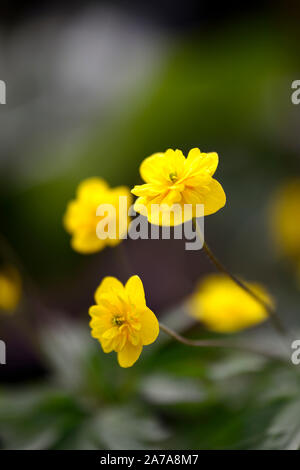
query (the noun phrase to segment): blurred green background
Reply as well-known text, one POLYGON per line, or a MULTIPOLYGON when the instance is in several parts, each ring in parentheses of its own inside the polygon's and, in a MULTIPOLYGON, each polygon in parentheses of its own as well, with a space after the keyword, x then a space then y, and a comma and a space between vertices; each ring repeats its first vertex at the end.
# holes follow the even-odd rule
MULTIPOLYGON (((125 282, 131 272, 139 274, 143 280, 149 305, 163 321, 198 338, 208 334, 190 323, 182 304, 199 278, 213 269, 202 252, 184 251, 184 240, 124 240, 123 247, 131 262, 130 273, 123 267, 118 252, 108 248, 97 255, 83 256, 72 251, 61 221, 68 201, 74 196, 77 184, 88 176, 103 176, 112 186, 139 183, 138 165, 147 155, 170 148, 181 148, 185 154, 194 147, 219 153, 220 163, 216 175, 227 193, 227 204, 220 212, 205 219, 206 238, 226 264, 246 279, 263 282, 275 296, 285 322, 296 331, 299 320, 299 287, 287 262, 278 257, 270 235, 269 209, 275 189, 285 180, 300 173, 300 109, 291 103, 291 82, 299 78, 299 4, 285 1, 271 8, 263 4, 238 11, 227 6, 217 12, 206 2, 162 2, 141 6, 137 1, 126 7, 120 2, 88 2, 71 10, 46 3, 43 8, 32 2, 17 14, 7 4, 0 29, 0 78, 7 84, 7 104, 0 107, 0 189, 1 233, 11 248, 1 242, 2 261, 20 263, 24 270, 24 299, 17 316, 0 318, 0 337, 7 343, 7 365, 0 368, 0 441, 2 448, 176 448, 180 449, 253 448, 296 448, 300 446, 299 375, 296 371, 254 356, 187 348, 163 337, 146 352, 131 370, 119 370, 115 358, 105 354, 89 335, 87 312, 95 290, 104 275, 115 275, 125 282), (42 338, 43 356, 35 351, 21 319, 26 316, 42 338)), ((280 348, 268 324, 243 335, 254 342, 280 348)))

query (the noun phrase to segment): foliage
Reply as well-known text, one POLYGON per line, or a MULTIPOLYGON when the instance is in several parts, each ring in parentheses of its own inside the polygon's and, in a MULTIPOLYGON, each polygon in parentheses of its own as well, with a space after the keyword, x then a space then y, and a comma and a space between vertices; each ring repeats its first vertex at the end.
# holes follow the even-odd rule
POLYGON ((192 348, 177 343, 164 336, 145 352, 139 362, 131 369, 121 369, 116 363, 115 358, 103 353, 98 342, 90 339, 87 325, 64 322, 51 328, 47 326, 42 335, 42 345, 49 362, 49 375, 46 381, 17 388, 2 387, 0 405, 0 436, 3 449, 97 449, 154 449, 220 449, 224 448, 245 449, 281 449, 300 448, 300 408, 299 395, 300 375, 296 367, 271 361, 254 355, 192 348))

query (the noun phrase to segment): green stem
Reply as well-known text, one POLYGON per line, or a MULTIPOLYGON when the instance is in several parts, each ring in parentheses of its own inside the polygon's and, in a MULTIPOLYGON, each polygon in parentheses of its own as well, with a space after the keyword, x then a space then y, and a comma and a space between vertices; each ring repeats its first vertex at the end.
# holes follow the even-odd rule
POLYGON ((286 363, 287 361, 282 357, 273 354, 268 351, 254 348, 250 346, 243 344, 235 342, 230 342, 216 339, 198 340, 193 340, 182 336, 161 323, 160 324, 160 329, 165 333, 177 341, 185 345, 196 347, 201 347, 224 348, 233 349, 245 352, 263 356, 269 359, 279 361, 286 363))
POLYGON ((193 219, 194 225, 198 236, 203 242, 203 248, 211 262, 214 264, 219 271, 225 274, 242 289, 254 299, 261 304, 268 314, 271 321, 273 325, 277 332, 285 337, 289 336, 289 335, 285 327, 282 323, 277 311, 236 276, 229 271, 219 260, 214 254, 208 245, 205 241, 196 219, 193 219))
POLYGON ((130 262, 129 262, 125 246, 124 245, 124 241, 122 241, 117 247, 113 248, 113 252, 115 257, 116 265, 119 270, 120 274, 127 280, 134 274, 131 268, 130 262))

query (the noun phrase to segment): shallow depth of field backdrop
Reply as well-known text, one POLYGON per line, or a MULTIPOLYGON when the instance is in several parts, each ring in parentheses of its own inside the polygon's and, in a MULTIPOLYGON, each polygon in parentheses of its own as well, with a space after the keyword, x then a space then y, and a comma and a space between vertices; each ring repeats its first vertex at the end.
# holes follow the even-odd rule
MULTIPOLYGON (((88 309, 93 302, 93 294, 104 275, 113 275, 124 281, 132 274, 139 274, 143 281, 148 303, 157 316, 176 330, 196 338, 215 337, 188 318, 183 303, 201 277, 214 270, 202 251, 186 251, 182 240, 125 240, 122 245, 132 266, 126 267, 116 249, 107 248, 98 254, 86 256, 73 252, 70 246, 70 238, 63 228, 62 218, 67 202, 74 197, 77 184, 86 177, 103 176, 112 186, 140 184, 139 163, 147 156, 170 147, 187 151, 194 147, 219 153, 220 161, 216 175, 227 195, 227 204, 221 211, 205 218, 205 236, 223 261, 243 278, 263 283, 276 298, 281 319, 300 337, 299 280, 290 260, 284 259, 274 241, 269 213, 275 193, 282 183, 300 174, 300 107, 291 103, 291 82, 300 78, 299 37, 299 4, 287 1, 276 7, 251 7, 238 11, 225 6, 217 9, 208 2, 89 2, 62 7, 59 2, 30 2, 17 13, 8 3, 0 20, 0 77, 7 85, 7 105, 0 105, 0 162, 1 260, 22 265, 27 278, 23 280, 23 296, 16 315, 0 315, 0 338, 7 343, 7 365, 0 365, 0 448, 22 449, 126 449, 143 448, 198 449, 297 448, 300 444, 299 370, 249 353, 186 347, 162 334, 131 369, 120 369, 113 354, 106 355, 90 335, 88 309), (38 353, 30 340, 36 333, 42 338, 43 354, 38 353)), ((276 353, 282 347, 269 322, 238 335, 253 344, 265 347, 276 353)), ((295 224, 299 224, 299 213, 295 213, 295 224)))

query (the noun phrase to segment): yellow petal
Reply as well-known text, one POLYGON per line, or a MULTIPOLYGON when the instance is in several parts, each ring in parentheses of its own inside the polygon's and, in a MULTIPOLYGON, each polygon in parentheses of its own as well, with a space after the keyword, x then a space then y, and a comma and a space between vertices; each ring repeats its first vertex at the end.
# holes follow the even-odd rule
POLYGON ((216 152, 205 153, 201 153, 198 148, 190 149, 187 159, 187 164, 189 169, 192 169, 192 172, 202 172, 206 171, 211 177, 214 174, 217 168, 219 160, 218 155, 216 152))
POLYGON ((91 333, 94 338, 100 339, 103 333, 108 330, 112 327, 111 316, 110 312, 105 311, 103 308, 98 306, 99 305, 95 305, 89 308, 89 315, 91 316, 91 320, 89 324, 92 331, 91 333))
POLYGON ((207 168, 210 175, 211 177, 214 174, 218 166, 219 160, 218 154, 215 152, 211 152, 204 155, 206 156, 203 159, 203 165, 207 168))
POLYGON ((73 200, 68 203, 66 211, 63 217, 63 223, 64 227, 67 232, 71 233, 76 229, 78 225, 78 221, 80 220, 80 208, 78 202, 79 201, 73 200))
POLYGON ((187 158, 187 162, 190 164, 194 161, 198 159, 201 155, 201 152, 199 148, 192 148, 189 152, 187 158))
MULTIPOLYGON (((181 192, 176 188, 174 189, 170 189, 170 190, 166 196, 163 199, 162 203, 171 206, 176 203, 180 202, 182 198, 181 192)), ((183 187, 184 189, 184 186, 183 187)))
POLYGON ((110 313, 108 309, 102 306, 96 305, 94 305, 89 308, 89 315, 90 315, 92 319, 94 319, 98 321, 99 319, 102 320, 102 319, 107 317, 110 313))
POLYGON ((142 346, 141 344, 136 346, 133 345, 129 342, 127 342, 122 350, 118 352, 118 361, 120 366, 125 368, 130 367, 136 362, 140 355, 142 351, 142 346))
POLYGON ((192 204, 190 205, 203 204, 204 202, 204 193, 205 189, 203 188, 198 188, 200 189, 194 188, 186 188, 183 195, 185 205, 186 204, 192 204))
POLYGON ((209 191, 205 192, 203 201, 204 205, 204 215, 208 215, 212 214, 216 212, 223 207, 226 203, 226 196, 222 187, 220 183, 213 178, 209 186, 209 191))
POLYGON ((97 192, 102 193, 100 192, 106 191, 109 187, 105 180, 101 178, 96 177, 92 177, 84 180, 78 185, 77 191, 77 195, 79 199, 89 199, 91 195, 97 192))
POLYGON ((157 339, 159 332, 159 323, 154 313, 147 307, 141 312, 140 316, 140 320, 142 327, 140 333, 142 340, 143 345, 148 345, 152 343, 157 339))
POLYGON ((21 295, 21 291, 22 285, 21 278, 18 271, 12 266, 7 266, 0 271, 0 311, 9 313, 15 310, 20 300, 21 295))
POLYGON ((124 347, 126 343, 127 339, 126 335, 119 334, 119 335, 115 337, 114 342, 114 350, 117 352, 121 351, 124 347))
POLYGON ((181 150, 177 149, 175 151, 172 149, 168 149, 165 153, 165 157, 167 168, 168 175, 171 173, 175 173, 179 176, 183 173, 186 160, 181 150))
POLYGON ((102 281, 95 293, 95 297, 96 303, 99 303, 101 294, 107 294, 111 293, 118 294, 124 291, 124 287, 122 283, 116 278, 115 277, 107 276, 102 281))
POLYGON ((102 336, 103 339, 113 339, 117 335, 119 330, 118 327, 114 326, 110 328, 103 333, 102 336))
POLYGON ((128 338, 129 341, 132 345, 137 346, 140 344, 140 335, 135 331, 133 330, 129 333, 128 338))
POLYGON ((113 340, 111 339, 101 339, 100 343, 101 343, 102 348, 105 353, 109 353, 113 351, 114 349, 113 340))
POLYGON ((130 191, 136 196, 141 196, 154 197, 161 193, 161 192, 165 190, 165 186, 161 184, 157 184, 147 183, 142 185, 137 185, 130 191))
POLYGON ((163 226, 174 226, 182 224, 192 219, 193 217, 193 208, 191 204, 183 206, 182 202, 176 203, 169 207, 167 204, 162 204, 158 207, 154 207, 150 208, 148 205, 148 211, 145 215, 148 217, 148 221, 153 224, 163 226))
POLYGON ((105 240, 101 240, 96 236, 96 232, 92 233, 83 231, 84 232, 76 232, 71 240, 71 245, 74 250, 82 254, 89 254, 97 252, 102 250, 105 246, 105 240))
MULTIPOLYGON (((134 204, 134 211, 146 217, 147 217, 148 211, 147 207, 148 203, 148 199, 144 197, 138 197, 134 204)), ((130 229, 129 227, 129 231, 130 233, 130 229)))
POLYGON ((128 203, 130 203, 132 198, 130 193, 130 189, 126 186, 117 186, 119 187, 112 188, 111 191, 112 196, 116 197, 117 199, 121 196, 127 197, 128 199, 128 203))
POLYGON ((165 179, 165 165, 166 165, 164 153, 156 153, 149 157, 144 160, 140 166, 140 174, 142 179, 147 183, 162 183, 165 179))
POLYGON ((130 301, 135 305, 142 306, 144 306, 146 302, 145 300, 145 296, 143 284, 139 276, 135 275, 131 277, 130 277, 125 286, 127 292, 129 296, 130 301))
MULTIPOLYGON (((266 310, 254 299, 250 296, 225 275, 218 274, 214 274, 208 276, 200 281, 199 286, 191 298, 188 305, 190 313, 204 324, 210 330, 222 333, 233 333, 260 323, 268 318, 266 310)), ((272 306, 272 300, 268 293, 262 286, 252 283, 245 283, 258 295, 272 306)))

